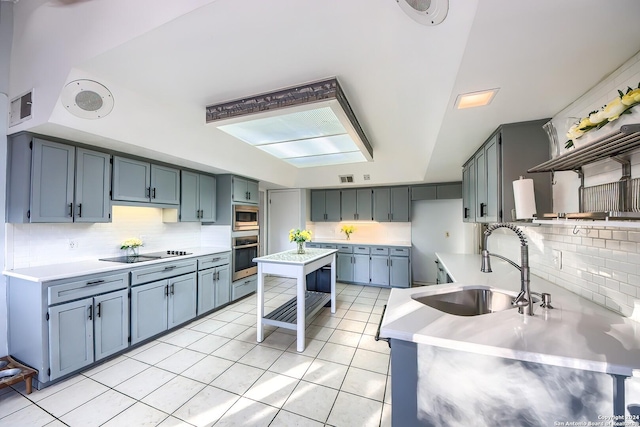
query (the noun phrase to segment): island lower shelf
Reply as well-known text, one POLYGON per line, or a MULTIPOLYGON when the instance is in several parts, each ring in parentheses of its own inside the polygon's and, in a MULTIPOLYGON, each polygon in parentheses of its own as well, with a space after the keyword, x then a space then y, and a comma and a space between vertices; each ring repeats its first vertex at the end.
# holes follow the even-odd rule
MULTIPOLYGON (((265 324, 295 330, 297 327, 297 298, 294 297, 262 318, 262 323, 265 324)), ((305 325, 311 319, 317 315, 319 311, 323 308, 325 304, 331 300, 331 293, 311 291, 306 291, 305 296, 305 325)))

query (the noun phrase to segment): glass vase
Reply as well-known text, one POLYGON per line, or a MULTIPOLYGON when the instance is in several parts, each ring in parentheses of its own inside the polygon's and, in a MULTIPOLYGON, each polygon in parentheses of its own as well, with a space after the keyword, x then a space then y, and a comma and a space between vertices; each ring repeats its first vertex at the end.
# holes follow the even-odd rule
POLYGON ((304 254, 305 252, 304 242, 297 242, 297 253, 300 254, 304 254))
POLYGON ((129 257, 135 257, 139 256, 139 247, 128 247, 126 250, 126 256, 129 257))

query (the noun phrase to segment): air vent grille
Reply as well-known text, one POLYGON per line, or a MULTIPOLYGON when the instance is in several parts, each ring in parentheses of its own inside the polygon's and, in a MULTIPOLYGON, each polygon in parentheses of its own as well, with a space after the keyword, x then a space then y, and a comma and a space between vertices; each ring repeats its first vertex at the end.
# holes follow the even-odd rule
POLYGON ((353 175, 341 175, 342 176, 339 176, 341 184, 342 183, 353 183, 354 181, 353 175))
POLYGON ((10 104, 10 113, 9 126, 13 126, 23 122, 32 118, 32 91, 31 91, 18 97, 13 99, 10 104))

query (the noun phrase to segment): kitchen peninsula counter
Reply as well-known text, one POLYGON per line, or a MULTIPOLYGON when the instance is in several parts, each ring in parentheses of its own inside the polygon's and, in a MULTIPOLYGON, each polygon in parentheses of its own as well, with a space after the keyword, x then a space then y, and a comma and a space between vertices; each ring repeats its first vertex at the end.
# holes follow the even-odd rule
MULTIPOLYGON (((193 248, 179 249, 191 253, 191 254, 136 263, 121 263, 108 261, 92 260, 87 260, 68 263, 53 264, 7 270, 2 272, 6 276, 34 282, 47 282, 60 279, 65 279, 101 273, 105 273, 122 271, 140 267, 150 266, 164 262, 180 261, 218 253, 228 252, 232 249, 228 247, 191 247, 193 248)), ((112 255, 106 255, 104 257, 114 256, 112 255)))

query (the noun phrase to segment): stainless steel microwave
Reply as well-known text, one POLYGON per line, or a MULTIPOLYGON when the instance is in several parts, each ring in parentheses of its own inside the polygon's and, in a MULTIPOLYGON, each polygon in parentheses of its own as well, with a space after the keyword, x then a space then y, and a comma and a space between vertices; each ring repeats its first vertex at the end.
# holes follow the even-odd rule
POLYGON ((239 205, 233 205, 233 231, 259 230, 259 222, 258 217, 259 213, 259 209, 257 206, 239 205))

